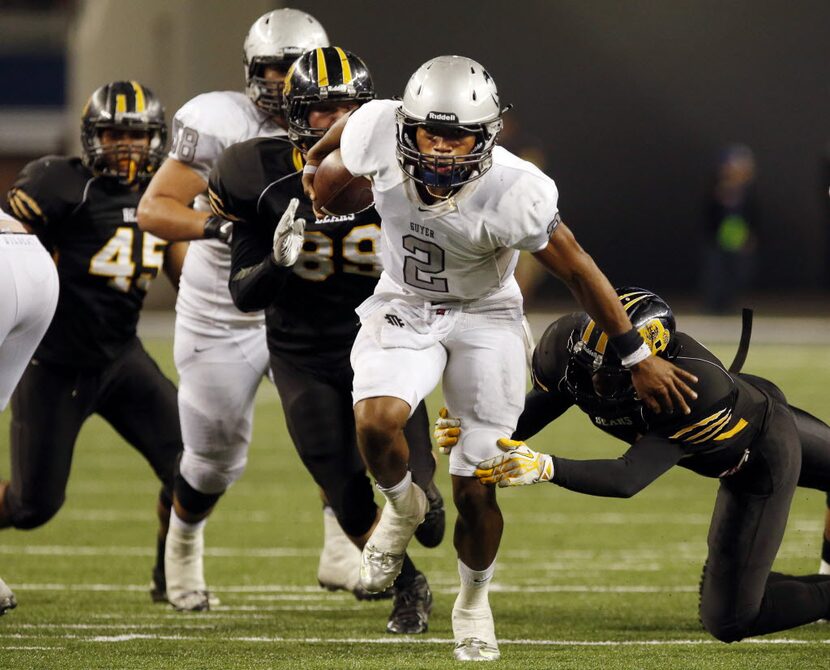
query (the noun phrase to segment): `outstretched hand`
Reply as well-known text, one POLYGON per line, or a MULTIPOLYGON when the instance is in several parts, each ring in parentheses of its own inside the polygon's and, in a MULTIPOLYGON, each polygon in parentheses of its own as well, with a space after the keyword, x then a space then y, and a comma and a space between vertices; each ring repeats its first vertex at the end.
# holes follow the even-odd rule
POLYGON ((296 262, 304 242, 304 232, 306 221, 301 218, 294 218, 299 202, 298 198, 292 198, 282 216, 276 228, 273 239, 273 258, 277 264, 286 267, 290 267, 296 262))
POLYGON ((500 438, 497 443, 503 454, 479 463, 474 473, 482 484, 496 484, 501 487, 529 485, 545 481, 549 481, 553 478, 554 470, 552 456, 534 451, 523 442, 513 440, 506 438, 500 438))
POLYGON ((698 378, 694 375, 657 356, 650 356, 631 368, 631 378, 638 397, 651 412, 659 415, 663 410, 670 414, 676 410, 688 415, 691 411, 686 399, 695 400, 698 394, 688 385, 698 382, 698 378))

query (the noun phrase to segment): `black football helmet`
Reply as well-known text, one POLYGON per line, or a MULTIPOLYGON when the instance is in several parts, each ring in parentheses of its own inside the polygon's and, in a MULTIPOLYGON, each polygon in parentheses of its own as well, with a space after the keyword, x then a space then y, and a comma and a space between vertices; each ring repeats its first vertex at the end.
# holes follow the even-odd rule
POLYGON ((288 125, 289 139, 305 152, 324 135, 327 130, 309 127, 308 117, 313 105, 328 102, 354 102, 360 105, 375 98, 375 91, 370 72, 364 62, 356 55, 339 47, 324 47, 307 51, 293 63, 287 75, 283 91, 285 115, 288 125))
MULTIPOLYGON (((634 397, 634 390, 630 380, 630 374, 609 342, 608 335, 598 328, 594 320, 586 314, 580 325, 573 330, 569 338, 568 349, 570 356, 567 366, 565 380, 570 392, 577 397, 589 395, 594 399, 600 395, 604 401, 631 401, 634 397), (593 380, 597 373, 601 374, 602 380, 593 380)), ((675 343, 676 324, 672 310, 662 298, 647 290, 634 287, 625 287, 615 289, 632 324, 639 332, 653 353, 671 359, 676 352, 675 343)))
POLYGON ((155 172, 163 160, 167 137, 164 109, 152 91, 135 81, 115 81, 100 87, 93 92, 83 110, 81 124, 81 139, 84 163, 96 174, 116 178, 121 184, 130 185, 139 180, 148 180, 155 172), (107 129, 138 131, 146 132, 149 142, 147 148, 138 152, 133 145, 116 143, 101 143, 101 132, 107 129))

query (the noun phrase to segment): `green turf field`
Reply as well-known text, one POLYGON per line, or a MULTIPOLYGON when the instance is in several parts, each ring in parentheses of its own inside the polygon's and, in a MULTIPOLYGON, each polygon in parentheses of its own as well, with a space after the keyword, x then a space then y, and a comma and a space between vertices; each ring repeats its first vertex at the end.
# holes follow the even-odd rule
MULTIPOLYGON (((253 444, 247 474, 222 501, 208 527, 206 567, 209 583, 223 603, 209 613, 184 615, 150 602, 147 591, 154 549, 156 483, 144 462, 101 420, 91 419, 80 436, 66 504, 55 520, 35 532, 6 531, 0 535, 0 574, 16 591, 20 607, 0 619, 0 669, 187 668, 452 668, 450 615, 457 579, 454 553, 448 539, 436 550, 412 549, 413 558, 429 577, 436 598, 428 635, 401 638, 383 632, 390 603, 359 603, 349 596, 318 590, 315 578, 322 523, 316 491, 289 443, 274 390, 260 389, 253 444)), ((596 499, 546 485, 500 493, 507 526, 491 597, 502 652, 501 668, 673 668, 825 668, 830 656, 830 626, 821 624, 732 645, 716 642, 703 632, 697 620, 697 585, 716 483, 678 469, 630 501, 596 499)), ((776 381, 794 403, 830 421, 830 346, 794 348, 755 344, 745 369, 776 381)), ((799 573, 813 572, 818 564, 825 497, 819 493, 799 489, 777 569, 799 573)), ((619 453, 622 447, 593 428, 574 410, 532 443, 538 449, 574 456, 594 457, 619 453)), ((148 340, 147 345, 166 371, 174 376, 168 340, 148 340)), ((8 472, 8 411, 0 419, 0 475, 8 472)), ((448 496, 446 468, 442 462, 438 482, 448 496)), ((715 350, 730 361, 734 346, 715 350)), ((433 417, 441 399, 434 395, 429 406, 433 417)))

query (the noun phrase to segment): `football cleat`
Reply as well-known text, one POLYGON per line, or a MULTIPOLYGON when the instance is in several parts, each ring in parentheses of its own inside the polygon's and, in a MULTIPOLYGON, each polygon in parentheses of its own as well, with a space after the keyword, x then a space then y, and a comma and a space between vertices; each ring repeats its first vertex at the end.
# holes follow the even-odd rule
POLYGON ((429 617, 432 607, 433 599, 426 578, 422 573, 418 573, 415 578, 410 584, 400 587, 395 587, 393 608, 386 627, 387 632, 395 634, 419 634, 427 631, 429 617))
POLYGON ((17 602, 14 593, 2 579, 0 579, 0 616, 2 616, 5 612, 15 608, 17 606, 17 602))
POLYGON ((434 482, 430 482, 429 486, 425 491, 429 505, 423 523, 415 530, 415 537, 421 545, 427 548, 433 548, 438 546, 442 541, 445 531, 445 515, 444 502, 441 494, 434 482))
POLYGON ((203 526, 193 533, 186 533, 171 524, 167 537, 165 552, 165 569, 167 598, 173 608, 179 611, 207 611, 210 607, 209 596, 205 582, 203 567, 204 535, 203 526))
POLYGON ((401 571, 406 548, 418 525, 423 522, 428 506, 427 497, 421 488, 412 483, 407 492, 392 504, 388 500, 382 511, 381 517, 365 546, 362 553, 360 572, 360 585, 366 590, 372 593, 382 592, 388 588, 401 571))
POLYGON ((454 649, 454 656, 457 661, 495 661, 500 659, 500 652, 497 645, 488 643, 475 637, 470 637, 456 643, 454 649))
POLYGON ((452 617, 452 625, 455 642, 454 655, 457 660, 468 661, 481 661, 498 660, 500 654, 494 630, 494 625, 492 613, 488 604, 471 609, 461 608, 457 604, 453 606, 452 617))

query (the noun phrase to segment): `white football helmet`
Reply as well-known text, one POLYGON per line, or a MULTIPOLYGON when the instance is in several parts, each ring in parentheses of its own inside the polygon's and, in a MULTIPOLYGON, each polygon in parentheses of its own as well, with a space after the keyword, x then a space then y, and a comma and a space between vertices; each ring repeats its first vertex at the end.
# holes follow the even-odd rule
POLYGON ((246 92, 249 97, 258 107, 271 114, 281 114, 283 109, 282 104, 282 86, 270 82, 263 77, 263 68, 267 65, 277 65, 287 70, 294 61, 308 49, 330 46, 326 31, 316 19, 308 13, 293 8, 283 8, 266 13, 254 22, 249 31, 243 46, 243 59, 246 82, 246 92))
POLYGON ((494 80, 480 64, 469 58, 458 56, 440 56, 425 63, 412 75, 405 89, 402 106, 397 110, 397 156, 402 169, 411 179, 428 186, 457 187, 480 177, 492 166, 492 150, 502 126, 502 110, 494 80), (418 125, 464 133, 473 133, 476 137, 476 143, 471 154, 454 157, 448 172, 448 158, 421 153, 418 149, 415 137, 418 125))

